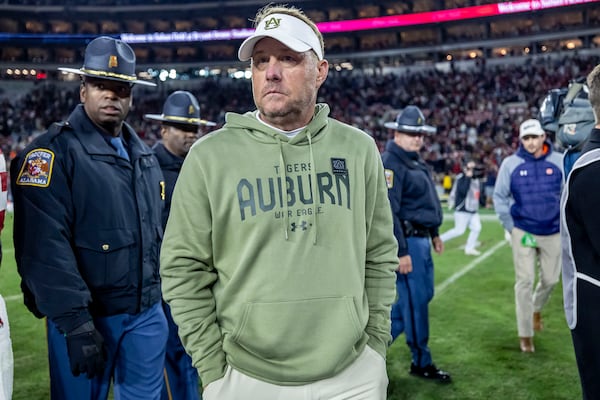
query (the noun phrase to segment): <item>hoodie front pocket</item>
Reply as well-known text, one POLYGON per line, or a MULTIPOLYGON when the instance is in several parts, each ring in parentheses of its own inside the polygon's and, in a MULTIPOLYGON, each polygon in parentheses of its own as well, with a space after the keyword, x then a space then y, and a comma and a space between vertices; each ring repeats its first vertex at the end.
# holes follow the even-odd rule
POLYGON ((313 374, 318 374, 324 371, 332 371, 346 358, 363 336, 364 328, 359 319, 353 297, 333 297, 266 303, 246 303, 239 323, 232 334, 231 341, 232 351, 227 353, 240 363, 249 365, 258 363, 257 367, 272 376, 280 376, 281 381, 302 381, 311 379, 313 374))

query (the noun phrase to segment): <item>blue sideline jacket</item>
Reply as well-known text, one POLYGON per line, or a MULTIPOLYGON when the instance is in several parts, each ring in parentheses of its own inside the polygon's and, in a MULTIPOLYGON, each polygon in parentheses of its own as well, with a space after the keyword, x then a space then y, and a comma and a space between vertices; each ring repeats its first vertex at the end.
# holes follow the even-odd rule
POLYGON ((560 196, 564 182, 563 173, 563 155, 553 151, 550 142, 545 142, 545 154, 537 159, 520 145, 516 153, 505 158, 500 167, 494 191, 494 204, 495 210, 503 226, 510 233, 514 226, 526 232, 538 235, 551 235, 559 232, 560 196))

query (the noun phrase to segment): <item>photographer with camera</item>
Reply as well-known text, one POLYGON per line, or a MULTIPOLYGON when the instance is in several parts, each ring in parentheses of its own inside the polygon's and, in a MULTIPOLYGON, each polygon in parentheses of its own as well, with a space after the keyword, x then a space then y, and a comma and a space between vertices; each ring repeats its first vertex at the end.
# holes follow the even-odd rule
POLYGON ((479 201, 481 184, 480 180, 483 176, 484 171, 482 167, 478 167, 474 161, 468 161, 463 168, 463 172, 458 175, 452 187, 448 200, 448 209, 454 209, 454 227, 440 235, 440 239, 444 242, 463 235, 468 227, 470 232, 469 233, 465 247, 465 254, 476 256, 482 254, 476 248, 478 239, 481 229, 481 223, 479 213, 479 201))

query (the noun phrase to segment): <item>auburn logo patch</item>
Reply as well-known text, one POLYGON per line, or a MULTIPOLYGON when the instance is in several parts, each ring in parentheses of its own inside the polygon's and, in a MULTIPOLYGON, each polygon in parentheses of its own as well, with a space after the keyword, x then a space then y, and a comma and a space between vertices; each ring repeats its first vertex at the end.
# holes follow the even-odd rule
POLYGON ((48 187, 50 183, 54 159, 55 155, 52 151, 45 149, 38 148, 30 151, 25 158, 16 181, 16 185, 43 187, 48 187))
POLYGON ((385 173, 385 177, 388 189, 391 189, 393 186, 394 175, 394 171, 390 169, 385 169, 384 172, 385 173))
POLYGON ((266 30, 275 29, 280 27, 281 19, 276 18, 274 17, 269 18, 271 19, 265 20, 265 25, 264 29, 266 30))

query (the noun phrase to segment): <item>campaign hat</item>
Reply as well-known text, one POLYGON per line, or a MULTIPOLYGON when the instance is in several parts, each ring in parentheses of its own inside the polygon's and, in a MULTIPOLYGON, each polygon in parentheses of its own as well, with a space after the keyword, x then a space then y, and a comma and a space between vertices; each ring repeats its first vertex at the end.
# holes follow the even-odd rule
POLYGON ((79 69, 64 67, 58 67, 59 70, 85 76, 90 77, 150 86, 157 86, 152 82, 138 79, 135 72, 136 62, 136 57, 132 48, 126 43, 116 38, 105 36, 101 36, 92 40, 87 46, 85 50, 83 66, 79 69))
POLYGON ((174 124, 193 125, 198 126, 202 125, 207 126, 216 126, 215 122, 205 120, 200 118, 200 108, 196 97, 188 91, 175 91, 167 98, 163 106, 163 110, 162 114, 145 114, 144 119, 153 120, 174 124))
POLYGON ((383 123, 385 127, 391 129, 404 133, 413 135, 430 134, 436 133, 437 128, 433 126, 425 124, 425 118, 419 107, 412 105, 408 105, 398 115, 395 121, 383 123))

